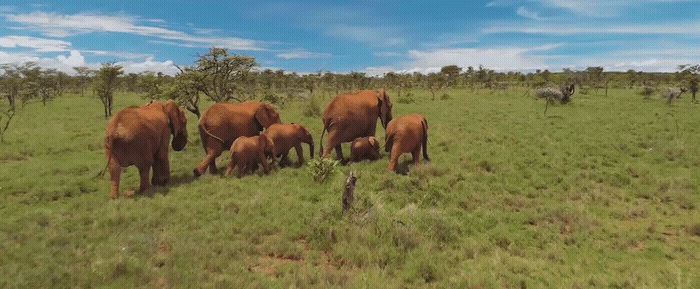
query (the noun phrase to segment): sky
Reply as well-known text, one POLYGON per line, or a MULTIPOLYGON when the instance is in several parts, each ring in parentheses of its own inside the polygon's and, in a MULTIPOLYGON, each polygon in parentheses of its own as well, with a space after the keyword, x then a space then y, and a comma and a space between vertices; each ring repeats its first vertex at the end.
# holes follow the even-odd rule
POLYGON ((575 0, 393 1, 280 1, 242 0, 238 1, 180 0, 164 1, 2 0, 0 4, 0 64, 34 61, 44 68, 53 68, 74 75, 73 67, 82 66, 98 69, 102 63, 114 61, 122 65, 126 73, 152 71, 175 75, 179 66, 192 65, 199 55, 205 54, 212 46, 228 48, 230 53, 254 56, 259 64, 258 69, 282 69, 288 72, 309 73, 324 71, 343 73, 354 71, 376 76, 388 72, 434 72, 446 65, 484 67, 498 71, 530 72, 537 69, 559 71, 564 68, 582 70, 590 66, 602 66, 607 71, 674 72, 680 64, 700 64, 700 0, 575 0))

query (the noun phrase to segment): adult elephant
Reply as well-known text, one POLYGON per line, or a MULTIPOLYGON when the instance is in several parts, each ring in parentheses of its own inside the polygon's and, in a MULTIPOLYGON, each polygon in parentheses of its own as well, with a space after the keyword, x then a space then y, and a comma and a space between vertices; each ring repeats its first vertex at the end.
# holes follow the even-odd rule
POLYGON ((383 88, 379 92, 371 90, 363 90, 352 93, 341 94, 332 99, 325 109, 323 115, 323 122, 324 128, 321 137, 321 145, 322 157, 328 157, 332 149, 335 148, 337 156, 344 163, 346 162, 343 156, 341 145, 344 142, 350 142, 359 137, 374 136, 376 131, 376 123, 378 118, 381 119, 382 126, 386 129, 387 124, 392 120, 392 103, 383 88), (323 135, 328 131, 327 147, 324 149, 322 143, 323 135))
POLYGON ((282 123, 278 113, 270 104, 254 101, 246 101, 239 103, 230 103, 222 102, 216 103, 210 107, 202 114, 199 124, 199 129, 202 145, 207 155, 198 165, 193 171, 195 177, 202 175, 208 166, 211 174, 217 174, 218 170, 216 167, 215 160, 224 150, 228 150, 235 139, 241 136, 249 137, 259 135, 259 132, 275 123, 282 123))
POLYGON ((168 142, 173 134, 172 147, 175 151, 181 151, 185 146, 187 142, 186 118, 183 109, 170 99, 164 104, 159 101, 154 101, 142 106, 134 106, 125 108, 113 116, 107 125, 104 144, 108 165, 111 177, 111 189, 110 196, 113 200, 118 197, 121 168, 134 165, 138 168, 140 176, 140 183, 139 192, 142 192, 149 187, 148 179, 151 167, 153 170, 153 177, 150 184, 157 185, 165 185, 170 178, 168 151, 169 153, 168 142))

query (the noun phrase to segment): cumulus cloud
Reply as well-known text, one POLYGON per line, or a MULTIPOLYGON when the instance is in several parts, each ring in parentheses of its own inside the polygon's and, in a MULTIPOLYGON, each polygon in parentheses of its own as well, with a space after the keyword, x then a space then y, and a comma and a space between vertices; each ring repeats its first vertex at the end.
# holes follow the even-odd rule
POLYGON ((532 52, 549 50, 557 46, 555 45, 545 45, 547 46, 529 47, 531 48, 519 47, 487 48, 452 48, 436 49, 424 51, 418 50, 409 50, 408 57, 414 59, 406 65, 406 72, 432 72, 439 71, 442 66, 453 65, 457 65, 461 67, 477 67, 481 65, 490 69, 501 71, 514 71, 547 68, 542 56, 532 55, 532 52))
POLYGON ((154 61, 154 57, 148 57, 145 61, 141 62, 128 61, 124 62, 119 62, 118 64, 123 66, 125 73, 138 73, 147 71, 162 72, 169 75, 175 75, 179 71, 174 64, 172 60, 168 60, 160 62, 158 61, 154 61))
POLYGON ((303 59, 316 58, 329 57, 333 55, 326 53, 311 52, 304 50, 295 50, 293 51, 276 54, 276 58, 277 57, 285 59, 303 59))
POLYGON ((374 55, 378 57, 400 57, 405 56, 405 54, 396 52, 374 52, 374 55))
POLYGON ((22 47, 31 48, 38 52, 52 52, 67 51, 71 44, 70 42, 60 40, 41 38, 26 36, 15 36, 12 35, 8 36, 4 36, 0 37, 0 47, 11 48, 22 47))
POLYGON ((523 17, 535 20, 543 20, 543 18, 539 16, 539 15, 537 12, 529 10, 529 9, 523 6, 520 6, 516 11, 517 14, 523 17))
POLYGON ((235 50, 264 50, 258 41, 234 37, 220 37, 193 35, 180 31, 159 27, 136 24, 140 21, 137 17, 125 15, 114 16, 98 14, 82 14, 66 15, 55 13, 37 12, 22 14, 4 14, 7 21, 23 24, 25 29, 41 30, 45 35, 56 37, 64 37, 72 35, 99 32, 105 32, 126 33, 154 37, 166 40, 170 40, 177 44, 208 46, 220 46, 235 50))

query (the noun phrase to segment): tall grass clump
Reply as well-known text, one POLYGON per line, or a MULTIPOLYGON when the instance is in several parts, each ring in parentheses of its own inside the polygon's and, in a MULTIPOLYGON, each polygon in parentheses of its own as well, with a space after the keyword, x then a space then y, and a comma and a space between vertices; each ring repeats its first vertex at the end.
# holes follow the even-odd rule
POLYGON ((336 167, 339 165, 339 161, 328 158, 316 158, 311 160, 307 163, 308 165, 308 170, 311 175, 313 180, 318 183, 323 183, 333 176, 337 174, 340 170, 336 167))
POLYGON ((306 104, 303 108, 302 112, 304 116, 309 117, 317 117, 321 115, 321 109, 320 105, 315 97, 312 96, 306 103, 306 104))

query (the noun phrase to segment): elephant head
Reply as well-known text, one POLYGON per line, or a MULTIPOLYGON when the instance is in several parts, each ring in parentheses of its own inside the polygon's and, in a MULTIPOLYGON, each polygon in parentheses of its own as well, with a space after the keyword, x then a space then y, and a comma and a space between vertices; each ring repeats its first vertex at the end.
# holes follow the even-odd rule
POLYGON ((378 103, 379 117, 381 120, 381 124, 385 130, 387 126, 392 119, 392 115, 391 111, 393 106, 385 90, 381 89, 378 94, 378 103))
POLYGON ((281 123, 280 116, 271 104, 264 103, 258 107, 254 114, 255 121, 257 122, 259 129, 266 128, 275 123, 281 123))
POLYGON ((259 137, 259 142, 258 146, 263 149, 264 155, 267 157, 273 157, 274 159, 274 143, 272 139, 268 136, 262 133, 259 137))
POLYGON ((300 141, 308 144, 309 146, 310 158, 314 158, 314 149, 313 138, 310 131, 305 127, 302 125, 298 125, 299 130, 300 128, 299 137, 300 141))
POLYGON ((176 151, 182 151, 187 143, 187 128, 186 130, 187 120, 183 108, 178 105, 172 100, 168 100, 164 106, 163 109, 169 120, 169 123, 172 135, 174 136, 172 142, 172 148, 176 151))

